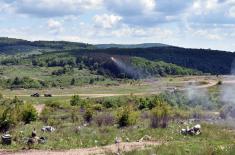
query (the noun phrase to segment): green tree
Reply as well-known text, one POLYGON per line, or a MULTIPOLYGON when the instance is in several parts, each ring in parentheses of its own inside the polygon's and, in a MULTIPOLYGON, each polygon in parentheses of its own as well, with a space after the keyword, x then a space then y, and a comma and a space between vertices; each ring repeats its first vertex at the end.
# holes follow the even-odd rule
POLYGON ((20 85, 21 81, 20 81, 19 77, 16 77, 13 82, 12 84, 15 85, 20 85))

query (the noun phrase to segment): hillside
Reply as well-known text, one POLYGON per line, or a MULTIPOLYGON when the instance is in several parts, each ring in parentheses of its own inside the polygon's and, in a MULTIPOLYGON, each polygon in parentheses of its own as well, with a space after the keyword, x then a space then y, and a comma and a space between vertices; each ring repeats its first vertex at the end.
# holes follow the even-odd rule
MULTIPOLYGON (((231 52, 222 51, 206 49, 192 49, 176 47, 163 44, 155 43, 151 43, 131 45, 107 44, 93 45, 84 43, 80 43, 60 41, 34 41, 34 42, 18 39, 4 38, 0 38, 0 53, 9 54, 13 55, 17 53, 45 54, 53 52, 54 53, 66 53, 71 56, 78 58, 83 57, 88 57, 88 61, 90 59, 100 62, 106 67, 103 68, 114 68, 112 64, 108 63, 111 57, 121 57, 125 61, 130 58, 135 57, 143 58, 150 61, 157 62, 162 61, 166 63, 173 64, 182 67, 200 71, 204 73, 217 74, 231 74, 231 66, 235 58, 235 54, 231 52)), ((6 61, 4 59, 4 64, 6 61)))
POLYGON ((38 54, 38 53, 55 51, 60 50, 69 50, 74 49, 89 48, 93 48, 93 45, 88 44, 84 43, 67 42, 63 41, 29 41, 20 39, 8 38, 4 37, 0 37, 0 53, 8 54, 25 53, 34 53, 38 54))
POLYGON ((66 51, 66 52, 59 51, 61 52, 51 52, 38 55, 18 56, 0 56, 0 87, 7 88, 44 88, 57 87, 80 86, 90 84, 112 85, 122 81, 127 81, 133 79, 141 79, 151 77, 163 77, 171 75, 198 75, 203 73, 199 71, 178 66, 174 64, 166 63, 161 61, 157 62, 151 61, 143 58, 124 56, 115 56, 112 58, 108 55, 96 53, 89 55, 89 52, 82 52, 84 55, 79 55, 80 52, 75 53, 66 51))
POLYGON ((142 49, 144 48, 122 49, 117 48, 103 49, 99 49, 85 50, 87 49, 80 50, 76 50, 68 51, 71 55, 84 56, 84 55, 98 59, 102 59, 100 58, 108 59, 113 56, 122 57, 139 57, 144 58, 151 61, 163 61, 167 63, 177 64, 176 65, 201 71, 205 73, 216 74, 231 74, 231 66, 235 58, 235 53, 230 52, 213 50, 201 49, 191 49, 175 47, 154 47, 152 48, 148 48, 142 49))
POLYGON ((21 39, 10 38, 4 37, 0 37, 0 53, 8 54, 25 53, 35 53, 37 54, 43 52, 48 52, 64 50, 81 49, 100 49, 119 48, 127 48, 125 49, 134 48, 141 48, 160 47, 166 47, 170 45, 167 45, 158 43, 154 43, 134 44, 125 44, 127 45, 121 44, 100 44, 94 45, 83 43, 72 42, 62 41, 29 41, 21 39))

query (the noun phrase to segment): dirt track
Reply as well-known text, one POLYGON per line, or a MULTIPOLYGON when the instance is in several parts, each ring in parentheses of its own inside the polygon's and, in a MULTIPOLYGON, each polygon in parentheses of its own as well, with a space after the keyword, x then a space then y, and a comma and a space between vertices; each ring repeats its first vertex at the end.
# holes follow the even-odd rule
POLYGON ((33 150, 25 151, 14 153, 4 152, 0 152, 0 155, 88 155, 95 154, 102 155, 108 153, 117 153, 130 151, 134 150, 138 150, 147 149, 148 147, 161 145, 163 143, 159 142, 156 142, 153 141, 149 142, 132 142, 126 143, 128 142, 118 144, 114 144, 102 147, 85 148, 81 149, 76 149, 65 151, 51 151, 33 150))
MULTIPOLYGON (((104 97, 108 97, 123 96, 127 96, 131 95, 131 93, 107 93, 105 94, 102 93, 98 94, 53 94, 53 97, 68 97, 76 95, 78 95, 82 97, 99 98, 104 97)), ((213 86, 217 84, 217 81, 210 80, 208 84, 195 86, 192 88, 199 89, 208 88, 213 86)), ((132 95, 136 96, 151 95, 158 94, 159 92, 157 91, 153 91, 155 92, 149 92, 137 93, 133 93, 132 95)), ((23 97, 30 97, 31 94, 27 94, 22 95, 16 95, 14 96, 23 97)), ((189 89, 186 87, 181 87, 183 88, 179 88, 177 89, 183 91, 189 89)), ((235 81, 226 81, 223 83, 235 83, 235 81)))

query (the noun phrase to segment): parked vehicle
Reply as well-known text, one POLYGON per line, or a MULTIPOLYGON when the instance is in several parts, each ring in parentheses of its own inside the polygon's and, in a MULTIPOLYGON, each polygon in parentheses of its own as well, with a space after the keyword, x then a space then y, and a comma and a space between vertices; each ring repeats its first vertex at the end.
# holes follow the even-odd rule
POLYGON ((40 97, 40 94, 39 93, 35 93, 30 96, 32 97, 40 97))
POLYGON ((52 94, 44 94, 44 97, 52 97, 52 94))

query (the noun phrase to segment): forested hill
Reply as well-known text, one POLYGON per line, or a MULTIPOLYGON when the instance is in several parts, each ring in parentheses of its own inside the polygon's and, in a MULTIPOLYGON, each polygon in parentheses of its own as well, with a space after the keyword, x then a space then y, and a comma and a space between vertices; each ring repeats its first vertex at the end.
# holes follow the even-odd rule
POLYGON ((163 61, 167 63, 177 64, 176 65, 201 71, 205 73, 218 74, 230 74, 231 70, 231 66, 235 58, 235 53, 223 51, 210 50, 202 49, 190 49, 175 47, 155 47, 151 48, 144 48, 122 49, 116 48, 104 49, 82 50, 76 50, 70 51, 71 54, 76 55, 88 55, 96 59, 100 58, 107 59, 112 56, 121 57, 139 57, 144 58, 151 61, 163 61))
MULTIPOLYGON (((232 64, 235 59, 235 53, 230 52, 213 50, 207 49, 193 49, 176 47, 163 44, 155 43, 148 43, 133 45, 107 44, 94 45, 90 44, 82 43, 59 41, 34 41, 34 42, 25 40, 8 38, 0 38, 0 53, 9 54, 22 53, 26 53, 45 54, 53 52, 54 53, 66 53, 78 57, 83 56, 87 56, 95 62, 104 63, 110 61, 110 57, 120 57, 125 59, 127 58, 138 57, 146 59, 146 60, 155 62, 162 61, 168 63, 174 64, 182 67, 189 68, 207 73, 216 74, 230 74, 232 64)), ((106 66, 110 67, 108 62, 106 66)))
POLYGON ((73 42, 59 41, 30 41, 19 39, 3 37, 0 37, 0 53, 8 54, 25 53, 30 53, 30 52, 34 53, 41 52, 48 52, 60 50, 66 50, 88 48, 94 48, 94 46, 90 44, 73 42))

